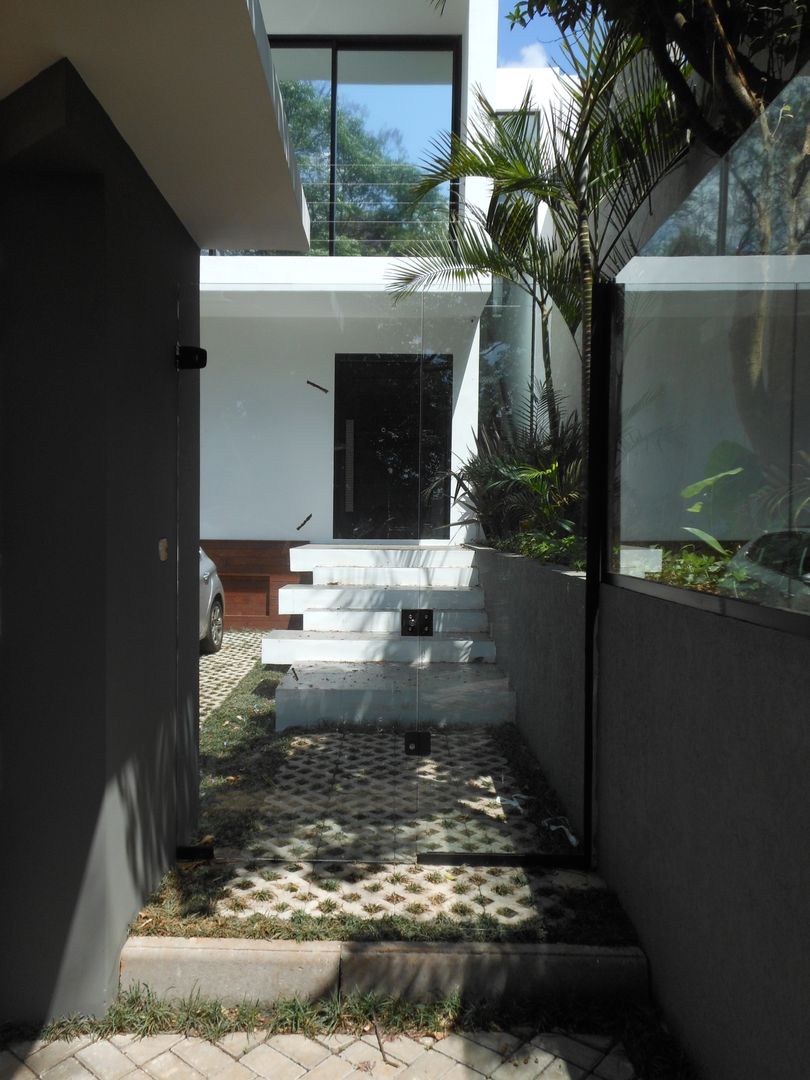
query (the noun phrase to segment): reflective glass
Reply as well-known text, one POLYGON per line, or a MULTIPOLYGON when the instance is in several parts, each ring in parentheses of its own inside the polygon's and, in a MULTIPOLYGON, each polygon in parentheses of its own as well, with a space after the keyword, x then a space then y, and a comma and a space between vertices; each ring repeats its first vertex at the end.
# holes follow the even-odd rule
POLYGON ((338 51, 336 192, 335 197, 336 255, 396 255, 406 253, 408 243, 436 227, 447 229, 449 206, 449 187, 439 188, 414 208, 410 188, 420 177, 419 165, 429 152, 432 140, 452 128, 452 53, 440 51, 342 50, 338 51))
POLYGON ((699 183, 674 214, 660 227, 641 252, 641 256, 691 256, 771 254, 780 255, 810 253, 810 191, 806 171, 806 120, 810 103, 810 75, 795 77, 753 126, 740 138, 721 163, 699 183))
POLYGON ((810 538, 810 383, 801 347, 810 317, 807 288, 763 284, 759 287, 709 282, 660 288, 625 288, 621 357, 616 374, 620 413, 618 486, 615 495, 613 571, 650 580, 792 610, 810 612, 810 578, 804 581, 807 543, 810 538))
POLYGON ((282 93, 286 117, 310 215, 311 229, 311 255, 328 254, 328 234, 331 128, 331 49, 275 48, 273 52, 273 62, 282 93))

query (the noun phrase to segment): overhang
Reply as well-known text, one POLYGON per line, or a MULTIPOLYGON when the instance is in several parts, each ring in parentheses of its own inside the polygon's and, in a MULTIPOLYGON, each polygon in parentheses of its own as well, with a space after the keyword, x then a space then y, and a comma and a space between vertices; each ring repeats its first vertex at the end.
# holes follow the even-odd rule
POLYGON ((309 217, 289 138, 258 0, 5 0, 0 8, 0 100, 64 57, 72 63, 173 210, 201 248, 305 251, 308 247, 309 217))
POLYGON ((486 276, 468 284, 446 283, 396 301, 390 290, 391 277, 399 261, 395 258, 321 257, 213 257, 200 259, 201 315, 211 317, 293 318, 456 319, 475 320, 480 317, 491 289, 491 279, 486 276))

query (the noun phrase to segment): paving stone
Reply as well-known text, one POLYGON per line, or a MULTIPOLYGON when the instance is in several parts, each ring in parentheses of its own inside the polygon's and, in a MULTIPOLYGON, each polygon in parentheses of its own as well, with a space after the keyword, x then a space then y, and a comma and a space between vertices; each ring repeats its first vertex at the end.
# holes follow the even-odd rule
POLYGON ((534 1080, 543 1073, 546 1068, 554 1062, 554 1056, 531 1045, 526 1045, 518 1050, 492 1073, 493 1080, 534 1080))
POLYGON ((399 1074, 399 1080, 435 1080, 446 1075, 456 1065, 453 1060, 430 1049, 425 1051, 421 1056, 408 1065, 406 1069, 399 1074))
POLYGON ((203 1075, 208 1076, 229 1066, 232 1062, 231 1057, 215 1045, 205 1040, 197 1038, 185 1038, 175 1045, 172 1052, 203 1075))
POLYGON ((49 1044, 45 1039, 19 1039, 13 1041, 8 1044, 8 1050, 12 1052, 18 1059, 23 1060, 30 1056, 37 1051, 49 1044))
POLYGON ((237 1059, 255 1047, 264 1043, 267 1038, 267 1033, 264 1029, 250 1032, 229 1033, 217 1041, 217 1045, 226 1052, 237 1059))
POLYGON ((131 1044, 138 1037, 134 1034, 117 1034, 110 1037, 108 1041, 114 1046, 119 1049, 123 1049, 131 1044))
MULTIPOLYGON (((405 1064, 409 1064, 424 1053, 425 1048, 416 1040, 403 1035, 387 1036, 381 1033, 383 1049, 387 1057, 392 1058, 405 1064)), ((376 1035, 373 1041, 376 1045, 376 1035)))
POLYGON ((437 1041, 433 1051, 446 1055, 456 1062, 466 1065, 483 1074, 487 1074, 495 1070, 503 1061, 502 1055, 490 1049, 459 1035, 451 1034, 447 1038, 437 1041))
POLYGON ((44 1073, 89 1044, 92 1039, 88 1036, 82 1036, 75 1039, 54 1041, 43 1046, 25 1057, 25 1064, 38 1075, 44 1073))
MULTIPOLYGON (((434 739, 433 756, 414 766, 404 753, 400 735, 393 733, 345 733, 338 731, 291 736, 289 757, 280 765, 271 790, 257 799, 257 814, 265 823, 259 826, 250 853, 218 851, 235 865, 229 896, 218 902, 219 913, 246 918, 255 913, 289 920, 298 912, 314 915, 347 914, 376 919, 393 914, 427 922, 440 914, 465 921, 485 912, 499 923, 514 926, 535 915, 542 905, 533 896, 531 878, 510 867, 491 868, 485 875, 465 868, 429 868, 415 865, 417 852, 426 848, 510 853, 537 849, 540 841, 529 818, 517 812, 506 812, 495 795, 496 789, 519 793, 519 787, 500 757, 489 733, 468 731, 434 739), (267 882, 260 871, 247 873, 243 864, 250 859, 275 860, 277 879, 267 882), (379 805, 386 805, 385 821, 379 821, 379 805), (445 767, 440 756, 445 753, 453 768, 445 767)), ((234 800, 244 798, 235 788, 234 800)))
POLYGON ((353 1044, 338 1055, 345 1060, 355 1065, 368 1062, 375 1063, 383 1063, 384 1059, 377 1045, 370 1045, 366 1042, 361 1040, 353 1044))
POLYGON ((329 1035, 320 1035, 316 1036, 316 1040, 332 1052, 337 1054, 341 1051, 357 1041, 357 1036, 347 1033, 338 1033, 329 1035))
POLYGON ((95 1075, 87 1069, 74 1057, 69 1057, 64 1059, 58 1064, 41 1075, 48 1077, 48 1080, 89 1080, 95 1075))
POLYGON ((310 1069, 325 1059, 329 1055, 327 1049, 311 1039, 299 1034, 273 1035, 266 1043, 305 1068, 310 1069))
POLYGON ((124 1052, 129 1059, 138 1066, 143 1066, 148 1062, 169 1050, 183 1038, 177 1034, 168 1033, 137 1038, 124 1048, 124 1052))
POLYGON ((306 1074, 306 1080, 344 1080, 345 1077, 353 1075, 358 1076, 354 1065, 337 1056, 331 1055, 306 1074))
POLYGON ((145 1066, 146 1072, 157 1080, 198 1080, 202 1075, 171 1051, 168 1051, 148 1061, 145 1066))
POLYGON ((613 1042, 613 1038, 609 1036, 587 1033, 577 1033, 570 1034, 571 1038, 586 1045, 601 1050, 604 1054, 608 1051, 613 1042))
POLYGON ((76 1053, 75 1057, 101 1080, 119 1080, 134 1070, 134 1064, 124 1053, 107 1040, 103 1040, 92 1043, 76 1053))
POLYGON ((636 1072, 623 1047, 619 1046, 613 1049, 594 1069, 593 1075, 601 1080, 634 1080, 636 1072))
POLYGON ((266 1045, 262 1045, 253 1049, 241 1059, 241 1064, 268 1080, 296 1080, 306 1072, 302 1067, 277 1051, 266 1045))
POLYGON ((240 1063, 232 1060, 229 1065, 222 1070, 206 1075, 213 1080, 254 1080, 256 1074, 240 1063))
POLYGON ((592 1075, 573 1063, 557 1058, 541 1073, 543 1080, 582 1080, 586 1077, 592 1075))
POLYGON ((483 1074, 464 1064, 457 1063, 449 1072, 445 1074, 442 1080, 482 1080, 483 1074))
POLYGON ((199 680, 200 720, 204 719, 211 711, 224 701, 238 683, 255 665, 261 658, 261 633, 256 631, 227 630, 224 635, 222 647, 218 653, 201 655, 199 659, 199 680))
POLYGON ((0 1051, 0 1080, 32 1080, 36 1075, 33 1071, 26 1066, 14 1055, 5 1051, 0 1051))
POLYGON ((586 1071, 590 1070, 603 1056, 603 1051, 588 1046, 566 1035, 554 1033, 542 1033, 531 1040, 532 1044, 568 1062, 579 1066, 586 1071))
POLYGON ((524 1040, 509 1032, 493 1031, 473 1031, 464 1033, 465 1037, 500 1054, 501 1058, 507 1058, 514 1049, 521 1044, 524 1040))

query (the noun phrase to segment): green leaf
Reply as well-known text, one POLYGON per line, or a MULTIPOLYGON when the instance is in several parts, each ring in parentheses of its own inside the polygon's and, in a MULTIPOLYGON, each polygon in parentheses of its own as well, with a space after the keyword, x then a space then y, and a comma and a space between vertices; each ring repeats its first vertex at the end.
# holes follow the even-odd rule
POLYGON ((703 501, 699 501, 690 506, 686 508, 687 512, 695 513, 699 513, 703 507, 703 501))
POLYGON ((720 479, 737 475, 743 471, 742 467, 738 467, 733 469, 722 472, 687 486, 681 492, 681 496, 685 499, 692 498, 699 495, 716 484, 720 479))
POLYGON ((685 531, 689 532, 725 557, 729 557, 731 553, 724 548, 716 538, 701 529, 694 527, 683 527, 685 531))

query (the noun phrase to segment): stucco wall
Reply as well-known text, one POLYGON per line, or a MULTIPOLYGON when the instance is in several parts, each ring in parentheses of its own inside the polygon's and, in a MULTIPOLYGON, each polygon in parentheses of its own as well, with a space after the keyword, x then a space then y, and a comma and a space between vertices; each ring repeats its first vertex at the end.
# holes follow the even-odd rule
POLYGON ((452 449, 455 457, 463 456, 471 438, 477 410, 478 354, 477 323, 469 318, 441 319, 435 316, 438 299, 423 318, 343 317, 340 294, 333 294, 333 307, 326 296, 313 305, 312 318, 211 317, 202 319, 202 337, 210 358, 201 389, 201 535, 234 540, 321 540, 333 537, 334 403, 335 355, 341 353, 419 353, 421 349, 454 355, 452 449), (309 385, 308 381, 325 388, 328 393, 309 385), (305 526, 296 528, 311 514, 305 526))
POLYGON ((497 664, 508 676, 517 700, 517 723, 577 829, 581 829, 583 812, 585 585, 581 576, 546 567, 523 557, 477 548, 474 557, 486 598, 486 606, 497 651, 497 664))
POLYGON ((0 903, 0 1017, 10 1022, 101 1010, 117 990, 117 960, 129 923, 170 862, 195 813, 196 788, 198 505, 197 374, 175 372, 175 342, 195 343, 198 332, 198 251, 69 63, 61 62, 0 105, 4 145, 20 149, 6 164, 3 210, 2 413, 0 417, 2 548, 0 661, 2 665, 3 713, 0 735, 0 818, 4 823, 4 867, 0 903), (159 539, 166 538, 168 559, 159 559, 159 539))
POLYGON ((810 773, 810 640, 607 586, 602 589, 600 620, 600 702, 597 742, 598 857, 601 870, 620 897, 636 927, 650 961, 654 992, 703 1075, 712 1080, 758 1080, 762 1077, 805 1077, 810 1050, 807 1004, 810 999, 810 933, 807 916, 810 875, 807 834, 808 780, 810 773))

